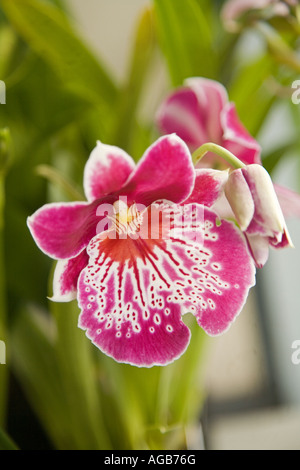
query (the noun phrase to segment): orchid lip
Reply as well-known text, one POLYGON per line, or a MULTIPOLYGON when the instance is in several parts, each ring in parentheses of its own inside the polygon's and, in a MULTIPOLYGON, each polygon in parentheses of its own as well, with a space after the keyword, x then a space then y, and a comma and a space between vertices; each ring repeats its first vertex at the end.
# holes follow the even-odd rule
MULTIPOLYGON (((187 312, 193 313, 199 323, 210 336, 220 334, 227 329, 245 301, 249 286, 254 284, 254 267, 242 236, 232 223, 223 221, 221 225, 217 223, 217 215, 200 205, 194 205, 199 214, 196 231, 201 240, 195 240, 195 214, 192 203, 185 206, 171 205, 164 201, 156 201, 152 209, 158 212, 173 210, 172 226, 173 232, 166 237, 110 238, 108 232, 99 234, 90 243, 87 249, 89 257, 88 266, 81 272, 78 285, 79 293, 79 305, 82 311, 79 321, 79 325, 98 348, 119 362, 123 362, 145 367, 170 363, 185 351, 191 334, 180 319, 187 312), (223 244, 230 241, 237 259, 233 262, 231 254, 224 255, 223 244), (228 269, 233 270, 236 280, 231 279, 228 269), (243 270, 243 277, 236 276, 236 270, 243 270), (220 307, 225 301, 227 308, 220 307)), ((143 219, 141 223, 141 233, 148 228, 148 220, 143 219)), ((161 228, 162 218, 156 218, 156 229, 161 228)))

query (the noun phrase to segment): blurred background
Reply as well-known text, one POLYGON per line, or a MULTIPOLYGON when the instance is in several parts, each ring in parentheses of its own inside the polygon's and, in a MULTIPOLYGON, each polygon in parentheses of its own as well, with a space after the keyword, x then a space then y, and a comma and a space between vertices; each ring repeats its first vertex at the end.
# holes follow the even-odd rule
MULTIPOLYGON (((172 17, 165 18, 157 5, 165 0, 105 0, 25 1, 17 0, 15 10, 8 0, 0 2, 0 77, 6 84, 6 104, 0 105, 0 126, 11 130, 8 138, 3 130, 3 154, 8 161, 5 171, 4 237, 1 273, 3 310, 0 337, 7 345, 7 365, 0 365, 2 394, 6 395, 5 428, 9 436, 22 448, 77 448, 83 446, 95 448, 100 445, 92 440, 82 445, 81 435, 69 438, 65 423, 50 417, 50 412, 60 414, 65 402, 57 403, 57 396, 62 397, 62 390, 49 391, 49 387, 58 388, 51 341, 58 331, 67 336, 74 325, 64 324, 58 306, 54 314, 55 322, 48 320, 48 277, 52 268, 51 261, 36 249, 27 231, 25 218, 45 202, 68 199, 68 182, 81 191, 82 169, 95 141, 115 138, 113 143, 125 147, 137 160, 156 134, 152 124, 157 108, 170 89, 191 73, 221 81, 227 87, 230 99, 236 102, 240 118, 262 146, 263 161, 275 181, 296 191, 300 190, 300 149, 299 130, 300 106, 291 103, 291 83, 300 77, 300 67, 287 61, 291 49, 278 51, 263 30, 247 27, 235 34, 226 32, 220 20, 220 12, 224 2, 199 0, 186 3, 199 5, 214 39, 214 46, 210 53, 201 29, 193 47, 188 23, 183 25, 183 37, 188 37, 196 65, 185 71, 178 49, 170 59, 161 29, 167 21, 174 25, 172 17), (43 10, 34 10, 36 4, 56 9, 49 21, 42 19, 43 10), (146 13, 154 8, 158 9, 158 34, 146 13), (64 21, 71 23, 75 36, 63 35, 64 21), (131 110, 136 120, 124 128, 124 118, 131 110), (173 73, 177 53, 182 76, 173 73), (81 49, 76 38, 82 40, 91 56, 81 49), (209 63, 209 53, 216 63, 209 63), (65 15, 56 16, 57 9, 65 15), (50 30, 54 23, 58 31, 50 30), (117 114, 121 119, 113 122, 117 114)), ((205 449, 300 449, 300 366, 292 362, 293 342, 300 339, 300 219, 294 214, 286 221, 296 249, 271 251, 267 265, 257 275, 257 286, 252 290, 244 310, 227 333, 219 338, 207 338, 201 353, 201 389, 205 397, 194 409, 202 429, 205 449)), ((290 49, 299 45, 298 31, 294 32, 284 17, 265 20, 290 49)), ((54 355, 60 364, 66 360, 63 371, 71 376, 68 360, 77 360, 72 337, 67 354, 62 341, 54 355)), ((117 378, 109 364, 102 364, 100 383, 117 378)), ((89 400, 89 379, 85 379, 87 389, 79 389, 79 399, 89 400)), ((69 400, 75 389, 72 375, 66 396, 69 400)), ((87 367, 79 358, 79 374, 87 367)), ((76 316, 76 312, 65 311, 64 315, 76 316)), ((80 335, 75 344, 82 348, 80 335)))

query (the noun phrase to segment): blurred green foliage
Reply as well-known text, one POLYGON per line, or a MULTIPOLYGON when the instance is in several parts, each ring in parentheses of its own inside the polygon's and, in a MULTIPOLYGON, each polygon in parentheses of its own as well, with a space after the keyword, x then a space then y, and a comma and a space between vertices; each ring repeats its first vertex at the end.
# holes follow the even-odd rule
MULTIPOLYGON (((150 115, 148 122, 141 122, 138 113, 147 80, 157 56, 166 67, 170 87, 180 85, 186 77, 199 75, 215 79, 227 86, 230 98, 235 101, 241 119, 253 135, 258 136, 274 104, 283 103, 288 107, 295 123, 299 120, 299 111, 291 103, 289 92, 291 83, 299 72, 298 64, 283 61, 274 40, 259 30, 253 31, 264 41, 261 48, 246 61, 243 51, 244 31, 234 35, 225 32, 220 20, 220 2, 204 0, 154 0, 138 19, 126 80, 120 86, 80 37, 62 0, 0 0, 0 77, 6 84, 6 105, 0 105, 0 128, 10 135, 9 163, 4 172, 0 167, 1 188, 0 203, 1 237, 0 290, 1 294, 0 337, 7 344, 7 366, 0 366, 0 427, 6 428, 10 384, 8 373, 17 380, 31 408, 54 447, 58 449, 104 449, 183 448, 187 446, 186 429, 197 423, 204 398, 201 379, 204 335, 192 322, 192 341, 185 356, 168 367, 145 370, 115 363, 95 349, 77 327, 78 309, 76 302, 65 304, 48 303, 49 277, 53 267, 51 261, 36 248, 26 225, 26 217, 47 202, 61 200, 68 201, 82 193, 82 176, 85 163, 97 140, 121 146, 137 160, 157 133, 150 115)), ((281 148, 262 156, 271 172, 279 160, 299 148, 299 137, 296 132, 294 138, 281 148)), ((282 24, 272 32, 293 52, 299 32, 287 33, 282 24)), ((0 432, 0 449, 14 447, 9 438, 0 432)), ((0 166, 6 150, 0 147, 0 166)), ((98 9, 105 8, 105 2, 101 2, 98 9)))

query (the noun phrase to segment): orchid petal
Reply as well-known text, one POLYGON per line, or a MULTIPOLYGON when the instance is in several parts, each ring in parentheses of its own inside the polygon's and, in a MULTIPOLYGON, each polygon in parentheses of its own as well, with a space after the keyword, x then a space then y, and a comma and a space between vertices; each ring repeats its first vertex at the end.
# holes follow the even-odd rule
POLYGON ((236 219, 245 235, 248 243, 248 246, 257 267, 261 267, 266 263, 269 253, 269 244, 275 248, 282 248, 288 246, 293 246, 275 190, 269 174, 260 164, 252 164, 232 172, 229 177, 225 187, 225 194, 236 219))
POLYGON ((193 90, 197 97, 199 108, 199 119, 201 119, 206 130, 205 138, 200 140, 200 135, 198 147, 203 143, 208 142, 213 142, 218 143, 222 141, 223 131, 220 119, 220 115, 224 107, 228 100, 228 95, 224 86, 220 83, 214 80, 198 77, 194 77, 185 80, 184 84, 193 90))
POLYGON ((286 227, 285 227, 283 231, 284 232, 279 235, 281 236, 274 237, 269 239, 269 243, 276 249, 288 247, 294 247, 294 246, 289 233, 286 227))
POLYGON ((211 209, 218 214, 219 218, 223 219, 232 220, 236 220, 235 216, 229 203, 227 198, 226 197, 225 192, 224 191, 221 195, 213 205, 211 209))
POLYGON ((251 256, 247 248, 244 237, 239 229, 231 222, 222 220, 220 225, 218 224, 219 218, 216 213, 206 208, 204 212, 205 230, 204 247, 203 251, 204 255, 199 272, 201 276, 197 280, 205 290, 202 295, 203 301, 202 305, 198 306, 195 315, 200 326, 209 334, 213 336, 221 334, 227 330, 240 312, 246 301, 250 289, 255 283, 255 267, 251 256))
POLYGON ((157 199, 167 199, 179 203, 185 200, 191 193, 194 185, 195 177, 195 173, 190 152, 186 144, 177 135, 171 134, 160 138, 151 146, 147 150, 137 165, 136 169, 122 189, 122 194, 127 196, 129 204, 137 202, 148 206, 157 199))
POLYGON ((233 153, 235 155, 243 162, 247 164, 261 163, 260 155, 261 153, 261 148, 257 141, 253 138, 242 124, 239 118, 234 103, 227 103, 224 107, 220 115, 223 131, 223 146, 233 153))
POLYGON ((248 245, 249 250, 257 268, 262 268, 268 260, 269 254, 269 237, 263 237, 259 235, 251 235, 245 234, 248 245))
POLYGON ((210 207, 217 202, 217 200, 221 197, 226 183, 228 179, 228 172, 224 171, 209 169, 195 169, 196 176, 194 188, 191 194, 184 202, 184 204, 193 203, 195 202, 210 207))
MULTIPOLYGON (((81 310, 79 325, 98 348, 118 361, 146 367, 170 363, 184 352, 189 342, 190 332, 181 319, 181 315, 190 312, 194 314, 199 324, 208 334, 215 335, 225 331, 241 310, 250 288, 255 282, 255 269, 242 234, 232 223, 225 221, 219 224, 217 214, 201 205, 193 204, 177 206, 164 202, 156 202, 141 215, 139 238, 110 238, 110 232, 100 234, 92 240, 87 249, 90 258, 89 264, 81 273, 78 285, 78 299, 81 310), (153 220, 161 220, 153 215, 162 212, 170 216, 171 225, 167 228, 168 236, 147 238, 140 235, 148 231, 150 215, 153 226, 153 220)), ((162 233, 159 225, 153 233, 162 233)))
POLYGON ((161 133, 166 134, 175 133, 186 142, 190 149, 194 150, 199 146, 199 142, 206 142, 206 131, 204 122, 201 120, 201 116, 199 112, 199 103, 196 95, 192 89, 185 87, 181 87, 167 97, 160 106, 157 112, 156 121, 161 133))
POLYGON ((287 0, 283 1, 277 0, 227 0, 224 5, 221 11, 221 17, 225 27, 229 32, 238 32, 240 28, 239 23, 244 17, 246 15, 252 11, 268 9, 268 17, 277 16, 287 16, 290 12, 289 6, 296 5, 298 0, 287 0))
POLYGON ((76 299, 77 295, 77 284, 79 275, 82 270, 87 266, 88 262, 88 257, 85 249, 80 254, 73 258, 64 260, 58 260, 55 268, 53 280, 53 296, 50 300, 57 302, 67 302, 76 299))
POLYGON ((252 164, 241 170, 252 194, 255 207, 255 211, 253 223, 248 227, 249 233, 255 233, 256 229, 265 235, 272 236, 276 233, 282 233, 285 227, 285 221, 276 194, 271 178, 267 171, 260 165, 252 164))
POLYGON ((101 142, 97 142, 97 145, 91 153, 84 170, 84 182, 83 184, 86 197, 90 201, 100 198, 110 193, 117 191, 121 188, 135 168, 135 164, 133 160, 126 152, 119 148, 114 146, 102 144, 101 142))
POLYGON ((300 194, 288 188, 282 186, 275 183, 274 186, 275 191, 285 218, 291 217, 300 218, 300 194))
POLYGON ((250 10, 255 9, 262 9, 268 7, 274 0, 243 0, 243 2, 240 0, 227 0, 224 5, 221 11, 221 16, 224 23, 228 31, 235 32, 238 30, 238 22, 241 17, 250 10))
MULTIPOLYGON (((205 143, 212 142, 221 145, 227 149, 243 162, 247 164, 261 163, 260 155, 261 149, 258 143, 249 133, 239 120, 234 104, 229 102, 227 91, 222 84, 214 80, 198 77, 194 77, 185 80, 184 85, 171 93, 161 105, 157 114, 157 125, 162 133, 170 133, 174 132, 186 142, 192 152, 205 143)), ((213 161, 216 165, 224 166, 224 161, 209 151, 202 160, 198 162, 197 167, 211 166, 213 161)))
POLYGON ((227 182, 225 186, 225 194, 233 212, 240 227, 242 231, 245 231, 248 227, 254 215, 255 208, 251 192, 241 169, 239 169, 234 171, 230 174, 227 182))
POLYGON ((216 142, 221 142, 223 131, 221 125, 219 116, 222 109, 228 99, 227 93, 223 85, 213 80, 196 77, 185 80, 184 86, 177 89, 167 97, 158 110, 156 119, 158 126, 163 133, 175 133, 184 140, 192 152, 202 144, 209 141, 216 142))
POLYGON ((79 254, 87 245, 92 237, 96 235, 96 224, 98 220, 96 217, 96 207, 92 204, 88 204, 85 202, 76 202, 72 203, 50 203, 43 206, 39 209, 31 216, 27 220, 28 226, 35 241, 41 250, 49 256, 55 259, 65 259, 73 257, 79 254))

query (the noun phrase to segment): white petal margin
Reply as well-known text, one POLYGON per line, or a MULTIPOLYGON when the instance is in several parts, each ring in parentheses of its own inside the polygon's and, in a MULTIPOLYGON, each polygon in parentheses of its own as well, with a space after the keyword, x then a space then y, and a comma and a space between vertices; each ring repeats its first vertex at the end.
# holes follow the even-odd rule
POLYGON ((63 277, 68 266, 69 260, 58 260, 54 271, 53 282, 53 296, 49 298, 51 301, 58 302, 68 302, 74 300, 77 296, 77 289, 75 288, 67 290, 63 289, 63 277))

